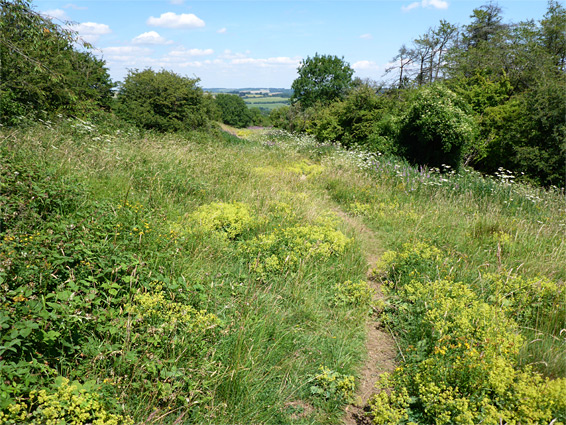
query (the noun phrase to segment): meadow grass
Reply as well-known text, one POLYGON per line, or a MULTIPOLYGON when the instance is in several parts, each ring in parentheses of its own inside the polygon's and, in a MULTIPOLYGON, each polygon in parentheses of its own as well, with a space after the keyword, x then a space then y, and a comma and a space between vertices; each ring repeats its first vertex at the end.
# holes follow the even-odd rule
MULTIPOLYGON (((517 361, 553 378, 565 376, 566 352, 564 305, 566 208, 563 191, 539 189, 517 183, 504 171, 489 179, 467 169, 460 174, 412 167, 402 161, 315 142, 309 137, 274 131, 245 132, 246 140, 224 133, 154 134, 106 119, 92 123, 73 119, 15 131, 3 130, 0 136, 1 170, 0 202, 2 247, 0 254, 1 314, 2 338, 2 410, 6 424, 24 422, 44 411, 28 395, 41 388, 55 395, 68 388, 56 377, 65 377, 106 400, 104 410, 143 423, 340 423, 344 406, 351 401, 350 385, 364 359, 366 304, 340 288, 365 278, 368 242, 373 253, 402 250, 405 244, 424 242, 443 251, 450 260, 449 275, 467 284, 480 299, 515 319, 526 342, 521 348, 517 361), (374 235, 366 236, 341 217, 358 217, 374 235)), ((91 418, 103 413, 93 408, 91 418)))
MULTIPOLYGON (((221 134, 200 133, 169 135, 142 133, 121 123, 69 121, 2 133, 3 176, 12 178, 2 187, 3 227, 2 274, 4 327, 17 330, 3 338, 4 383, 2 405, 5 423, 22 423, 50 412, 27 397, 30 392, 41 388, 58 395, 55 375, 88 385, 92 394, 103 394, 108 411, 144 423, 339 423, 346 400, 338 389, 314 392, 321 368, 344 377, 354 376, 363 359, 365 329, 354 305, 332 308, 336 284, 362 278, 368 266, 350 228, 335 217, 329 225, 327 204, 320 202, 313 183, 300 172, 305 157, 221 134), (280 255, 282 269, 259 273, 241 247, 255 238, 296 232, 337 232, 350 241, 342 251, 323 251, 311 260, 309 251, 299 251, 297 262, 286 266, 286 246, 277 244, 273 255, 280 255), (48 210, 36 200, 48 202, 51 184, 62 200, 48 210), (205 205, 211 219, 205 227, 197 211, 205 205), (43 365, 22 367, 17 361, 22 358, 43 365), (27 168, 36 170, 24 179, 16 170, 27 168), (243 205, 247 212, 243 215, 234 205, 243 205), (10 191, 12 182, 20 191, 10 191), (43 281, 41 289, 33 281, 43 281)), ((58 414, 68 420, 72 413, 61 408, 58 414)))

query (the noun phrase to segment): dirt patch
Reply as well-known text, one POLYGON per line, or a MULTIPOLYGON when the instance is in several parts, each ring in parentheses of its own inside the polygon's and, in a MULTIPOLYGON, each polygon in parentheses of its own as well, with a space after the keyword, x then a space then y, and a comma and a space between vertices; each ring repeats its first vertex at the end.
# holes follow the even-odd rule
POLYGON ((300 401, 294 401, 285 403, 285 407, 293 410, 294 411, 290 416, 291 420, 295 420, 310 416, 314 411, 314 407, 307 403, 299 400, 300 401))

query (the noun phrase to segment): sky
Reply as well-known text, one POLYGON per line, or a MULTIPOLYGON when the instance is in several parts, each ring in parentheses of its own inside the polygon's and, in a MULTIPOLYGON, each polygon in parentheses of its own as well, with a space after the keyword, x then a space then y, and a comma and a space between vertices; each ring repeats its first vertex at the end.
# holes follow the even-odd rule
MULTIPOLYGON (((305 0, 300 1, 268 0, 229 1, 211 0, 34 0, 34 9, 64 26, 69 20, 84 40, 96 46, 95 54, 105 60, 113 81, 122 81, 129 71, 150 68, 156 71, 166 69, 187 77, 200 79, 200 86, 206 88, 290 88, 302 59, 316 54, 342 57, 355 71, 355 76, 380 81, 387 81, 385 71, 403 43, 407 45, 443 20, 455 24, 468 25, 473 10, 489 0, 337 0, 327 1, 305 0)), ((539 21, 547 10, 547 0, 501 0, 496 3, 503 9, 504 22, 518 22, 532 19, 539 21)))

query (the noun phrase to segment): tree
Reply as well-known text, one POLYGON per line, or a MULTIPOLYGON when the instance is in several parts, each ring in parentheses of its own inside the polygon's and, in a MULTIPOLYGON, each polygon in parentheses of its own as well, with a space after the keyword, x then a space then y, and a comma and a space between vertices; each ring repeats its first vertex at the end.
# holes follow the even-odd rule
POLYGON ((212 105, 204 95, 202 89, 197 85, 200 80, 180 76, 171 71, 163 70, 155 73, 151 68, 143 71, 130 70, 119 90, 117 98, 116 113, 125 120, 144 128, 167 132, 168 131, 192 130, 207 126, 213 109, 212 105))
POLYGON ((550 54, 554 56, 556 63, 560 70, 566 71, 566 10, 564 7, 554 0, 550 0, 548 4, 548 10, 541 22, 541 36, 543 45, 550 54))
POLYGON ((239 95, 231 94, 218 94, 215 98, 215 102, 220 111, 222 122, 229 125, 240 128, 247 127, 252 122, 252 115, 243 99, 239 95))
POLYGON ((434 82, 443 76, 442 70, 444 65, 444 55, 449 50, 456 39, 458 28, 442 19, 438 28, 429 28, 426 34, 414 40, 411 48, 402 45, 398 53, 393 59, 394 65, 386 70, 387 73, 399 68, 399 81, 398 85, 400 89, 407 84, 408 77, 414 74, 417 85, 421 85, 434 82))
POLYGON ((398 141, 403 155, 413 163, 439 167, 444 164, 456 169, 460 167, 464 154, 471 147, 476 131, 474 122, 469 114, 469 107, 451 91, 442 85, 438 84, 432 84, 418 90, 406 113, 401 120, 398 141))
POLYGON ((105 62, 96 58, 88 51, 92 46, 81 41, 75 32, 56 25, 49 19, 33 11, 29 0, 16 0, 12 1, 0 0, 0 122, 11 124, 18 115, 32 113, 39 114, 59 112, 74 114, 80 114, 101 106, 108 107, 112 94, 113 84, 105 67, 105 62))
POLYGON ((344 59, 336 56, 324 55, 318 55, 318 53, 313 57, 307 57, 301 64, 298 69, 299 76, 292 84, 293 94, 291 98, 291 103, 294 104, 299 102, 304 109, 313 106, 318 103, 326 105, 335 100, 342 99, 351 85, 354 71, 344 59))

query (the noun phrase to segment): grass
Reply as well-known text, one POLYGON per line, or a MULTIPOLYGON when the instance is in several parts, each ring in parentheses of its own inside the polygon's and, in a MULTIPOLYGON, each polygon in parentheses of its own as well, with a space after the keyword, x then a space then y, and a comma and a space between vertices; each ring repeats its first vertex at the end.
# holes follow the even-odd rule
MULTIPOLYGON (((364 323, 350 318, 356 306, 334 309, 331 305, 335 283, 363 278, 367 266, 358 245, 353 240, 344 251, 311 261, 306 254, 294 267, 278 272, 255 273, 251 267, 253 263, 239 248, 246 242, 281 229, 314 224, 329 211, 310 182, 285 169, 301 162, 302 155, 266 149, 262 145, 218 134, 160 135, 140 132, 119 123, 90 124, 72 120, 47 127, 43 126, 2 134, 3 181, 2 206, 4 247, 0 253, 4 327, 19 330, 3 337, 3 389, 2 410, 15 405, 28 421, 41 410, 26 394, 41 387, 58 395, 54 375, 87 384, 94 394, 104 394, 107 411, 147 423, 172 423, 176 421, 219 423, 338 423, 345 403, 338 391, 323 397, 310 391, 321 366, 345 376, 354 375, 363 360, 364 323), (238 202, 247 207, 253 219, 236 232, 224 233, 225 227, 202 228, 193 217, 199 206, 238 202), (46 189, 58 195, 61 202, 48 208, 36 200, 49 200, 46 189), (23 169, 35 169, 30 175, 14 174, 23 169), (268 165, 273 173, 257 172, 268 165), (298 412, 296 406, 306 406, 305 413, 298 412), (35 367, 18 363, 23 358, 35 367), (42 289, 32 282, 43 281, 42 289)), ((335 220, 332 228, 353 236, 347 226, 335 220)), ((238 223, 237 212, 228 217, 228 223, 238 223)), ((18 424, 22 418, 14 413, 11 420, 18 424)))
POLYGON ((284 106, 289 105, 289 99, 284 97, 272 96, 267 97, 245 97, 244 100, 248 106, 253 107, 262 106, 260 107, 271 109, 275 109, 284 106))
POLYGON ((0 134, 0 234, 4 241, 0 249, 0 326, 7 330, 1 340, 2 359, 1 410, 14 423, 29 421, 43 410, 28 395, 39 387, 56 395, 67 389, 56 377, 69 378, 105 400, 104 410, 143 423, 339 423, 350 395, 344 389, 364 361, 366 305, 336 301, 340 284, 363 280, 367 267, 362 247, 370 241, 380 243, 372 252, 399 251, 407 243, 425 242, 440 249, 450 258, 452 275, 469 286, 478 297, 516 320, 526 343, 521 348, 516 366, 529 365, 550 378, 566 377, 565 305, 566 207, 563 191, 539 189, 514 183, 507 172, 488 179, 466 169, 460 174, 413 168, 399 160, 318 144, 308 137, 278 132, 245 132, 245 140, 223 133, 159 134, 141 132, 122 123, 106 120, 96 123, 68 120, 0 134), (368 239, 334 212, 358 217, 375 234, 368 239), (495 288, 509 287, 518 296, 493 299, 495 288), (350 240, 342 248, 339 233, 350 240), (534 291, 548 281, 546 292, 534 291), (309 246, 292 238, 315 241, 309 246))

